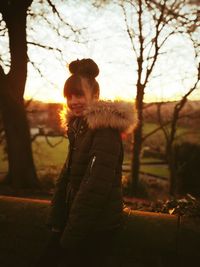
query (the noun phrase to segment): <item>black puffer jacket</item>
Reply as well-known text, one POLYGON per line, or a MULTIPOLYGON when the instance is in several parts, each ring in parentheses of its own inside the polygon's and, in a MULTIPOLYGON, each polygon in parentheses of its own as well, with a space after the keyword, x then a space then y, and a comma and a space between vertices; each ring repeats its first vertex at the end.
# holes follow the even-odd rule
POLYGON ((123 150, 121 138, 121 132, 127 130, 133 123, 133 106, 129 103, 119 101, 113 102, 107 101, 100 101, 89 106, 82 118, 68 116, 68 127, 69 149, 68 156, 60 176, 57 182, 54 196, 52 200, 51 211, 49 225, 62 229, 61 244, 64 247, 70 247, 78 245, 81 242, 91 233, 97 231, 102 231, 119 227, 123 224, 123 207, 121 181, 121 177, 123 157, 123 150))

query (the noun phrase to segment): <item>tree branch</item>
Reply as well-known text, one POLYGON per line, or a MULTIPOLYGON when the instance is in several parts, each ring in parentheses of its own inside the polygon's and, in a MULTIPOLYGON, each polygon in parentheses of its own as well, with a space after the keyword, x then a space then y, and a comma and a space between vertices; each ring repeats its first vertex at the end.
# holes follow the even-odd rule
POLYGON ((45 132, 44 128, 38 128, 39 132, 31 137, 31 142, 35 141, 38 137, 44 137, 46 142, 49 146, 53 148, 57 146, 58 145, 63 142, 63 138, 67 138, 67 136, 63 134, 60 133, 58 134, 52 132, 50 133, 45 133, 45 132), (61 137, 61 140, 57 141, 59 142, 54 143, 54 144, 50 142, 49 137, 61 137))
POLYGON ((134 46, 134 41, 133 34, 137 35, 136 34, 136 32, 135 34, 133 30, 132 34, 128 24, 127 14, 125 8, 123 4, 121 3, 120 5, 122 9, 124 16, 125 23, 126 27, 126 30, 128 34, 129 38, 130 39, 132 48, 135 53, 137 59, 137 57, 138 57, 135 45, 134 46))
POLYGON ((44 45, 37 43, 28 41, 27 44, 28 44, 40 47, 41 48, 50 50, 57 51, 60 53, 62 53, 61 49, 55 47, 47 46, 49 45, 44 45))
POLYGON ((56 86, 56 84, 55 84, 51 81, 48 79, 47 78, 42 72, 35 62, 31 61, 29 57, 28 60, 29 58, 28 62, 30 62, 33 66, 36 71, 37 71, 41 78, 44 78, 49 84, 55 88, 56 86))
POLYGON ((80 32, 80 30, 75 29, 67 22, 62 18, 59 12, 56 7, 52 2, 51 0, 47 0, 48 3, 52 9, 52 10, 57 16, 64 25, 68 26, 71 30, 72 31, 75 33, 80 32))
POLYGON ((161 32, 161 30, 159 30, 159 27, 161 23, 163 18, 166 5, 166 4, 165 0, 163 5, 162 3, 161 13, 158 19, 156 26, 156 33, 154 39, 153 38, 154 42, 153 41, 154 46, 155 52, 154 51, 153 61, 150 67, 148 66, 147 65, 146 75, 144 83, 144 85, 145 87, 151 74, 155 64, 157 60, 158 55, 160 48, 158 44, 158 39, 161 32))

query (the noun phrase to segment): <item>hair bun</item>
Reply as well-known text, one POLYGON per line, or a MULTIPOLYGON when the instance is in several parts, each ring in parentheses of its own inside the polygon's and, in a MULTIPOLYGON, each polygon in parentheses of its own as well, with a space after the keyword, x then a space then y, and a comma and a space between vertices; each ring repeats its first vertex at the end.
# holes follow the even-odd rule
POLYGON ((92 59, 88 58, 89 59, 84 59, 80 60, 78 59, 74 61, 72 61, 69 65, 69 70, 72 74, 76 74, 88 77, 93 77, 93 78, 97 77, 99 73, 99 69, 98 66, 92 59))

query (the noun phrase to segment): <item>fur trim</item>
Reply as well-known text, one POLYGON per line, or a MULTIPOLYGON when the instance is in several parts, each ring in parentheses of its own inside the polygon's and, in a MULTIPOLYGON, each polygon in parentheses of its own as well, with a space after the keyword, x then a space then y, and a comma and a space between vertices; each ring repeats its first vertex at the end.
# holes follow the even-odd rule
POLYGON ((122 101, 104 101, 100 100, 98 101, 93 103, 89 106, 87 108, 84 113, 85 118, 89 127, 89 128, 93 129, 110 127, 111 128, 118 129, 123 132, 132 132, 135 121, 134 110, 133 103, 122 101))
MULTIPOLYGON (((134 125, 135 125, 137 121, 136 116, 136 112, 134 112, 134 107, 133 103, 129 102, 121 101, 108 101, 100 100, 91 104, 90 104, 84 112, 84 116, 89 128, 92 129, 105 128, 109 127, 111 128, 118 129, 122 132, 124 132, 129 133, 133 131, 134 125)), ((72 112, 69 109, 67 112, 67 122, 69 122, 74 117, 72 112)))

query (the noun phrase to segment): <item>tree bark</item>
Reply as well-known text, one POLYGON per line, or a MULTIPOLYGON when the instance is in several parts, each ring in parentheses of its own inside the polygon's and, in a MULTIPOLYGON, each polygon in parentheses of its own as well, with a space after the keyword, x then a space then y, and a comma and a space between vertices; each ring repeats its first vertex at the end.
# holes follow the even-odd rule
POLYGON ((137 87, 136 107, 136 108, 138 115, 138 122, 134 130, 133 135, 133 145, 132 160, 131 171, 132 175, 132 179, 131 194, 133 195, 137 195, 138 191, 139 176, 140 164, 140 158, 142 146, 142 140, 143 120, 143 105, 144 87, 140 84, 138 84, 137 87))
POLYGON ((34 187, 38 185, 36 173, 32 155, 32 152, 30 138, 29 127, 24 106, 24 105, 14 101, 9 95, 5 95, 1 102, 3 102, 2 109, 2 115, 7 145, 8 161, 9 170, 5 182, 10 184, 15 187, 22 188, 27 188, 34 187))
POLYGON ((27 10, 33 0, 16 1, 12 0, 13 1, 4 1, 0 5, 0 11, 6 24, 8 31, 11 62, 10 70, 8 74, 5 74, 1 66, 0 69, 0 108, 1 108, 3 124, 5 132, 8 156, 8 174, 5 180, 5 182, 19 188, 29 188, 38 186, 38 182, 32 154, 31 141, 29 127, 25 109, 23 96, 25 88, 27 73, 27 52, 26 29, 26 24, 27 10))

